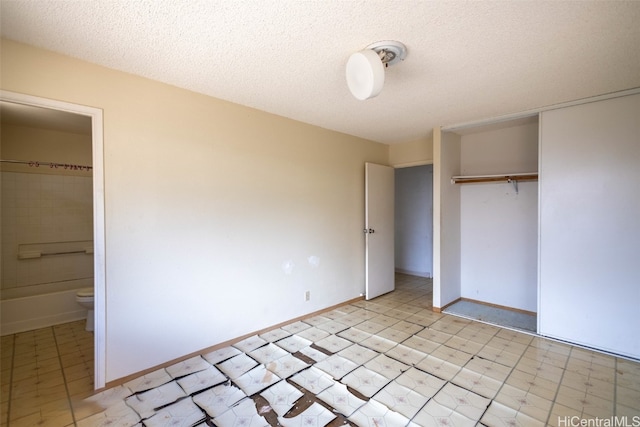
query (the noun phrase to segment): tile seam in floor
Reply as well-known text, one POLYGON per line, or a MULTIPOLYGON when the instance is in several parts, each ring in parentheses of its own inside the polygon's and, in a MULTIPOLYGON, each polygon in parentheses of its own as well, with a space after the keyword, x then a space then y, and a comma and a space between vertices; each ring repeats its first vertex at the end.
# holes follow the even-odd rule
MULTIPOLYGON (((507 380, 511 375, 518 365, 524 356, 527 351, 526 348, 519 357, 517 362, 513 364, 509 373, 504 379, 500 387, 491 401, 487 406, 482 414, 482 418, 481 416, 478 420, 479 424, 481 419, 482 419, 489 409, 489 405, 490 407, 492 402, 493 403, 500 392, 504 387, 507 382, 507 380)), ((548 425, 549 417, 551 412, 548 413, 545 421, 545 425, 548 425)), ((527 349, 529 347, 535 338, 534 336, 527 345, 527 349)), ((498 333, 497 331, 493 336, 495 337, 498 333)), ((488 341, 485 345, 485 348, 488 344, 488 341)), ((520 333, 523 331, 515 331, 520 333)), ((552 408, 549 408, 549 411, 551 411, 552 408)), ((551 406, 553 407, 553 401, 551 406)), ((518 413, 522 413, 519 410, 518 413)))
POLYGON ((60 363, 60 368, 64 383, 66 395, 67 395, 67 402, 69 406, 71 415, 72 421, 73 426, 77 426, 76 421, 69 389, 69 386, 65 372, 64 366, 62 362, 62 357, 60 352, 60 348, 58 342, 58 338, 54 327, 52 326, 51 328, 55 344, 59 363, 60 363))
POLYGON ((10 422, 11 406, 12 399, 13 383, 14 370, 15 362, 16 340, 16 334, 12 334, 12 346, 11 361, 11 365, 9 379, 9 384, 8 401, 7 412, 6 416, 7 426, 8 426, 10 422))
MULTIPOLYGON (((489 399, 490 401, 476 421, 476 424, 480 424, 480 421, 484 416, 488 410, 489 407, 497 395, 504 384, 504 380, 501 385, 499 390, 495 394, 494 398, 489 399)), ((477 353, 481 352, 485 347, 487 347, 489 341, 487 341, 482 347, 479 351, 472 355, 471 359, 465 363, 465 366, 476 356, 481 359, 486 360, 493 362, 488 359, 485 359, 480 356, 477 356, 477 353)), ((466 316, 454 314, 455 313, 448 313, 443 311, 442 314, 445 315, 453 315, 453 317, 456 317, 463 318, 466 320, 472 321, 472 322, 477 320, 478 319, 468 318, 466 316)), ((463 388, 463 389, 475 394, 479 394, 472 390, 468 390, 467 388, 457 385, 452 382, 453 378, 450 380, 444 380, 446 381, 442 388, 437 392, 439 392, 448 384, 450 383, 458 386, 459 387, 463 388)), ((493 338, 497 335, 498 331, 496 331, 492 336, 491 334, 491 338, 493 338)), ((488 324, 492 326, 497 326, 486 322, 480 322, 483 323, 488 324)), ((446 346, 446 343, 443 343, 442 346, 446 346)), ((457 332, 455 335, 451 334, 453 335, 451 336, 457 336, 457 332)), ((464 369, 463 365, 460 370, 464 369)), ((429 400, 433 400, 433 397, 430 399, 429 400)), ((437 393, 433 395, 435 396, 437 393)), ((456 376, 458 375, 457 373, 456 376)), ((426 407, 426 402, 425 405, 426 407)))
POLYGON ((548 425, 552 415, 554 406, 557 404, 557 399, 560 392, 560 388, 565 374, 568 363, 571 358, 571 354, 574 348, 570 348, 570 349, 562 369, 562 373, 558 381, 558 384, 552 401, 552 405, 546 421, 546 425, 548 425))

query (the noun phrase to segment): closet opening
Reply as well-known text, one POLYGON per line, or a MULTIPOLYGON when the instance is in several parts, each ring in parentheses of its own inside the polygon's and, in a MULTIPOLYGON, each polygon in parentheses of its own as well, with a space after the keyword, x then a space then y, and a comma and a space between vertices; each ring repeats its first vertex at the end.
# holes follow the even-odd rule
MULTIPOLYGON (((446 219, 459 235, 459 244, 454 255, 459 261, 459 294, 444 308, 443 312, 533 333, 537 332, 538 276, 538 115, 533 116, 446 132, 454 134, 448 143, 458 146, 449 156, 451 174, 443 177, 443 185, 447 185, 457 198, 459 217, 446 219)), ((456 237, 442 235, 443 239, 456 237)))

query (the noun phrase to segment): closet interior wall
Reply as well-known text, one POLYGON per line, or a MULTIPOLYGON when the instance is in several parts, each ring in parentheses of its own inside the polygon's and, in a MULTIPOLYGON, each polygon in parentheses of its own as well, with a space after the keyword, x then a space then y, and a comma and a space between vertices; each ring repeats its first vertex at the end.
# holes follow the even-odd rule
MULTIPOLYGON (((538 181, 509 182, 505 181, 460 184, 460 240, 461 298, 532 312, 537 310, 538 189, 538 181)), ((460 171, 463 176, 521 173, 538 173, 538 121, 536 116, 515 122, 506 122, 486 128, 468 129, 461 132, 460 171)))

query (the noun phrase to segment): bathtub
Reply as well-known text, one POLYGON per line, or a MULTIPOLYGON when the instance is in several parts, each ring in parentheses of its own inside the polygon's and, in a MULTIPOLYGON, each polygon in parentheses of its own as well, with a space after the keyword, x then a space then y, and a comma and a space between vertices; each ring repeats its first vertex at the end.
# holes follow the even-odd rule
POLYGON ((76 289, 10 299, 0 301, 0 335, 7 335, 42 328, 68 322, 85 319, 88 312, 75 301, 76 289))

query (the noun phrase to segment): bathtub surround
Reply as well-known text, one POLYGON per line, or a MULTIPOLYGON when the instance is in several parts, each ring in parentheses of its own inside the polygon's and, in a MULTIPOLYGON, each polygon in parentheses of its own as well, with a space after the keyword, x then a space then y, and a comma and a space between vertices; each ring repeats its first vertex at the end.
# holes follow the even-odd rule
POLYGON ((2 310, 2 335, 56 324, 82 318, 86 312, 75 303, 75 289, 93 286, 92 177, 52 175, 2 171, 2 286, 0 290, 2 310))
POLYGON ((2 172, 2 299, 26 297, 87 286, 93 278, 92 195, 92 177, 48 175, 12 172, 2 172))

